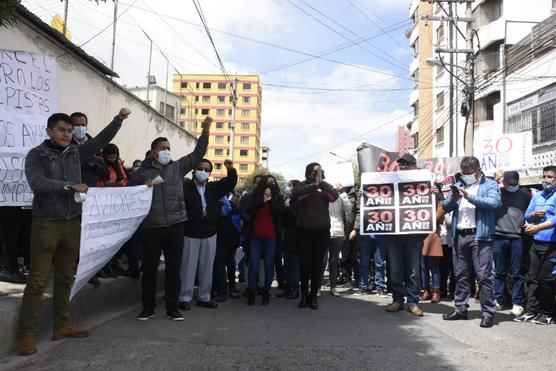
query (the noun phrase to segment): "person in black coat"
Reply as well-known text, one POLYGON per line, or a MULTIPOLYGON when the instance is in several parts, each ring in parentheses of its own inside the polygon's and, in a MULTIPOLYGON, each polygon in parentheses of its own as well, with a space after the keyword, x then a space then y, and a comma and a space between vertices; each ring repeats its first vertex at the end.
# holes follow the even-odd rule
POLYGON ((291 201, 291 196, 294 190, 301 186, 301 182, 297 180, 290 180, 284 188, 284 195, 286 196, 283 214, 283 246, 285 265, 285 269, 287 293, 287 299, 297 299, 300 295, 299 291, 300 275, 299 259, 297 241, 297 212, 295 203, 291 201))
POLYGON ((275 182, 273 177, 268 176, 264 176, 259 182, 249 199, 246 212, 251 218, 249 259, 248 282, 248 305, 254 305, 256 292, 260 260, 264 258, 264 264, 265 276, 262 299, 262 305, 269 305, 269 293, 274 274, 274 270, 276 245, 280 238, 281 227, 281 218, 284 205, 284 201, 275 182))

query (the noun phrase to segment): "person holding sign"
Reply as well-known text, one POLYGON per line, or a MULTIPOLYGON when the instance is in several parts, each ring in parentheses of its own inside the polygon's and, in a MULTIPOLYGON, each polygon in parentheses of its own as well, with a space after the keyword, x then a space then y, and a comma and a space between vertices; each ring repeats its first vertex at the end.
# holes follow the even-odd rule
POLYGON ((556 278, 555 272, 556 268, 556 166, 549 166, 544 168, 542 181, 543 191, 537 193, 531 201, 525 214, 526 225, 523 231, 533 237, 534 241, 529 253, 530 257, 529 270, 527 304, 525 312, 514 321, 521 322, 530 322, 541 325, 547 325, 555 322, 553 317, 556 313, 556 288, 555 284, 556 278))
POLYGON ((194 151, 174 162, 172 158, 170 143, 167 138, 159 137, 152 142, 149 157, 145 159, 144 165, 134 173, 128 182, 129 186, 146 184, 153 187, 152 203, 149 213, 140 227, 139 232, 143 243, 142 310, 136 320, 144 321, 154 316, 156 304, 157 280, 158 266, 162 251, 165 258, 165 289, 166 313, 168 318, 175 321, 185 320, 178 309, 178 299, 181 285, 180 274, 183 253, 184 223, 188 218, 184 198, 183 184, 185 175, 195 168, 206 153, 212 118, 207 115, 202 124, 202 133, 198 140, 194 151), (162 181, 153 186, 153 180, 162 178, 162 181))
POLYGON ((324 172, 318 162, 307 165, 305 173, 306 179, 300 186, 294 190, 291 198, 298 206, 298 243, 301 273, 301 299, 298 306, 300 308, 310 307, 312 309, 318 309, 317 294, 321 284, 321 270, 324 257, 330 238, 330 229, 329 204, 337 200, 339 195, 336 189, 331 185, 325 182, 324 172), (311 280, 311 288, 309 296, 309 280, 311 280))
POLYGON ((451 195, 444 201, 443 205, 446 213, 453 212, 451 229, 454 237, 453 260, 456 283, 454 303, 456 308, 450 313, 442 316, 445 321, 466 320, 469 305, 471 269, 474 269, 480 286, 480 297, 482 317, 480 327, 489 328, 494 325, 494 315, 496 311, 493 289, 493 252, 492 248, 496 225, 497 210, 501 204, 501 197, 500 188, 497 182, 487 178, 482 174, 479 160, 474 157, 464 157, 460 163, 462 183, 457 183, 453 186, 451 195))
POLYGON ((94 138, 81 145, 72 144, 73 127, 70 117, 62 113, 56 113, 49 117, 46 131, 49 138, 29 152, 26 158, 25 171, 30 186, 34 193, 33 206, 33 217, 31 237, 31 265, 29 279, 23 297, 19 326, 19 355, 30 355, 37 352, 36 343, 37 326, 42 296, 47 284, 51 267, 54 266, 54 329, 53 340, 68 338, 88 337, 88 331, 69 324, 69 300, 76 270, 76 263, 79 257, 81 204, 73 198, 78 193, 86 193, 89 187, 81 182, 81 164, 111 141, 120 129, 122 123, 132 112, 123 107, 112 122, 94 138))

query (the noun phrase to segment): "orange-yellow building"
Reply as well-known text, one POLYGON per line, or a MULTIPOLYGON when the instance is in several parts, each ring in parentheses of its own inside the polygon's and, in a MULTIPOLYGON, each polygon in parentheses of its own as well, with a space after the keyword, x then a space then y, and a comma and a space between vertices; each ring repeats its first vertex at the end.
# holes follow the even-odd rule
POLYGON ((239 178, 238 185, 241 186, 246 176, 258 169, 260 153, 261 117, 261 106, 262 92, 259 75, 241 75, 229 76, 230 81, 223 75, 189 74, 173 74, 173 92, 181 97, 180 118, 180 125, 193 134, 198 136, 201 131, 201 123, 206 116, 210 115, 213 119, 209 144, 206 156, 215 164, 211 179, 216 180, 226 175, 226 171, 223 165, 224 160, 232 158, 238 171, 239 178), (230 143, 232 139, 232 117, 233 111, 231 82, 237 85, 237 99, 233 157, 230 153, 230 143))

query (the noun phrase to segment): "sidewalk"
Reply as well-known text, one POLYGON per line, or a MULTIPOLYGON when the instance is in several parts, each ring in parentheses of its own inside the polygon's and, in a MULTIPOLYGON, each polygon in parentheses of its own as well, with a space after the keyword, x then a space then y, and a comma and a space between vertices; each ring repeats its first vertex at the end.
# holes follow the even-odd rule
MULTIPOLYGON (((88 284, 78 293, 71 303, 71 322, 85 326, 106 315, 123 311, 140 304, 141 290, 141 280, 127 277, 119 277, 115 279, 101 279, 102 285, 96 288, 88 284)), ((22 296, 25 285, 22 285, 0 282, 0 329, 2 329, 0 339, 0 358, 15 352, 17 341, 17 327, 22 296)), ((39 329, 38 342, 50 341, 52 334, 52 276, 48 288, 44 294, 39 323, 39 329)), ((159 267, 158 284, 158 289, 164 289, 164 267, 162 263, 159 267)))

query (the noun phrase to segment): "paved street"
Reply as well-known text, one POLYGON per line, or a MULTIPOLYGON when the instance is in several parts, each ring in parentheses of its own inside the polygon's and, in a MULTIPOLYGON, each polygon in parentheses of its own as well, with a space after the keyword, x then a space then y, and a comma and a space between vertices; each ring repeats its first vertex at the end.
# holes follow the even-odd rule
POLYGON ((441 314, 450 309, 449 303, 421 305, 426 312, 424 318, 416 318, 405 312, 391 314, 384 312, 384 306, 391 300, 374 296, 358 296, 346 295, 336 299, 323 291, 320 310, 298 309, 295 302, 272 297, 270 307, 259 306, 247 307, 244 300, 228 300, 216 310, 193 307, 192 312, 185 312, 185 322, 171 322, 164 317, 163 304, 159 303, 157 317, 146 322, 136 322, 137 307, 93 329, 91 338, 39 344, 39 354, 27 359, 11 357, 0 363, 1 369, 38 370, 63 370, 96 369, 100 370, 225 369, 409 369, 416 370, 420 369, 554 370, 556 327, 513 323, 509 314, 504 312, 497 315, 498 325, 491 329, 480 329, 478 308, 474 303, 469 321, 449 323, 441 319, 441 314))

